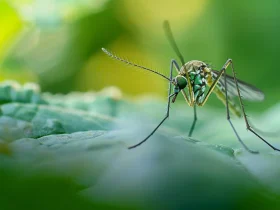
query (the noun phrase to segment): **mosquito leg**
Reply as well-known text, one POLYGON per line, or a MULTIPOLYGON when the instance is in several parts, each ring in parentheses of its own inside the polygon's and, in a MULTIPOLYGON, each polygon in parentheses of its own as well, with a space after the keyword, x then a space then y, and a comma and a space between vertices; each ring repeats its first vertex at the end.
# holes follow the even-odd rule
POLYGON ((194 104, 193 108, 194 112, 194 117, 192 125, 188 135, 188 137, 191 137, 195 127, 197 119, 196 105, 194 104))
MULTIPOLYGON (((247 151, 251 153, 256 153, 254 154, 258 153, 258 151, 254 151, 249 149, 241 139, 236 130, 230 118, 230 114, 229 109, 228 100, 227 87, 226 76, 224 76, 225 89, 226 103, 227 120, 228 120, 237 138, 242 145, 247 151)), ((226 63, 224 65, 222 69, 222 71, 226 72, 226 68, 230 65, 232 65, 232 60, 230 59, 228 59, 226 63)))
MULTIPOLYGON (((175 60, 172 60, 170 66, 170 75, 169 79, 170 79, 168 91, 168 98, 166 114, 164 118, 161 121, 155 128, 145 139, 138 143, 132 146, 128 147, 128 149, 132 149, 137 147, 139 146, 148 140, 156 131, 163 123, 169 116, 170 105, 171 99, 175 94, 171 94, 172 79, 173 67, 174 65, 176 69, 178 65, 175 60)), ((178 69, 177 70, 178 72, 178 69)))
POLYGON ((175 59, 172 59, 171 62, 172 64, 171 65, 175 66, 176 71, 177 71, 178 74, 180 70, 180 69, 178 64, 175 59))
MULTIPOLYGON (((211 86, 206 94, 206 95, 202 102, 198 103, 197 105, 199 106, 203 106, 206 102, 216 86, 222 75, 223 74, 225 73, 225 68, 223 68, 220 72, 215 80, 212 84, 211 86)), ((196 105, 197 104, 193 104, 194 110, 194 119, 189 133, 189 137, 191 137, 191 136, 196 124, 197 118, 196 105)), ((186 94, 182 89, 181 93, 182 92, 186 100, 187 98, 186 94)), ((189 105, 191 106, 190 103, 189 105)))
POLYGON ((254 125, 252 123, 249 119, 248 121, 250 125, 253 130, 260 134, 261 132, 261 135, 264 135, 268 137, 274 137, 279 135, 280 131, 280 129, 277 129, 277 131, 269 132, 271 131, 264 131, 258 128, 254 125))
MULTIPOLYGON (((241 96, 237 81, 236 74, 234 70, 233 64, 231 59, 229 59, 226 64, 229 65, 231 65, 231 70, 232 68, 233 75, 235 82, 237 91, 240 104, 243 115, 246 125, 247 130, 248 130, 258 137, 259 138, 265 143, 273 149, 277 151, 280 151, 280 149, 277 148, 271 144, 262 137, 256 132, 254 131, 250 125, 246 115, 244 105, 241 96)), ((251 152, 255 153, 257 152, 249 150, 241 140, 234 129, 235 132, 239 140, 245 148, 246 149, 251 152)), ((228 106, 227 107, 227 114, 228 119, 233 127, 232 123, 231 123, 229 115, 228 106)), ((225 80, 226 98, 227 96, 226 82, 226 78, 225 76, 225 80)), ((228 101, 227 102, 228 104, 228 101)))
MULTIPOLYGON (((197 114, 196 107, 195 103, 193 107, 194 109, 194 117, 192 125, 188 135, 188 137, 191 137, 195 127, 197 119, 197 114)), ((184 91, 183 89, 182 91, 181 91, 184 96, 185 99, 189 106, 191 106, 189 102, 189 99, 187 95, 184 91)), ((172 61, 174 64, 176 68, 178 73, 179 73, 179 68, 180 70, 179 66, 175 60, 172 60, 172 61)))
MULTIPOLYGON (((188 135, 188 137, 191 137, 195 127, 197 119, 197 114, 196 107, 195 103, 193 107, 194 111, 194 117, 192 125, 188 135)), ((172 60, 173 63, 176 68, 177 72, 178 74, 179 72, 179 68, 180 70, 178 63, 174 60, 172 60)), ((185 92, 183 90, 181 91, 184 96, 184 97, 186 101, 189 105, 190 106, 189 100, 185 92)))

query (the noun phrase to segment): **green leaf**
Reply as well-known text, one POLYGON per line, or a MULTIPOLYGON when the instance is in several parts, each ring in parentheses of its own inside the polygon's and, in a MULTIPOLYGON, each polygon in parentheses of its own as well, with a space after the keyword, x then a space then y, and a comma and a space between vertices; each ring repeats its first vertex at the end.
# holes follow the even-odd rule
POLYGON ((11 141, 19 138, 30 137, 36 138, 39 137, 54 134, 66 133, 70 133, 78 131, 95 130, 106 130, 110 125, 113 121, 110 117, 99 115, 91 115, 85 112, 77 110, 71 109, 66 109, 44 105, 33 104, 29 104, 9 103, 1 106, 0 129, 0 138, 5 139, 11 141))
POLYGON ((0 104, 2 104, 12 102, 31 103, 42 104, 46 104, 46 101, 41 97, 39 87, 37 84, 32 83, 28 83, 22 86, 16 82, 12 81, 5 81, 7 82, 0 83, 0 104))
POLYGON ((129 133, 125 131, 90 131, 67 134, 48 136, 37 139, 23 139, 12 142, 11 148, 15 153, 14 157, 18 161, 37 169, 46 169, 62 173, 77 179, 86 186, 80 193, 96 201, 120 205, 127 204, 137 206, 148 206, 152 209, 180 209, 180 206, 189 207, 196 206, 198 210, 210 207, 216 209, 225 209, 228 205, 233 209, 247 209, 248 205, 254 207, 276 209, 279 204, 279 194, 272 190, 259 180, 244 167, 240 163, 234 156, 225 154, 223 148, 221 154, 201 143, 194 143, 190 141, 183 141, 179 138, 173 138, 162 135, 156 135, 148 142, 135 150, 127 150, 127 148, 141 133, 129 133))
MULTIPOLYGON (((278 163, 280 154, 271 150, 268 146, 249 132, 245 132, 243 119, 239 121, 233 118, 233 122, 240 136, 249 147, 260 151, 259 155, 250 154, 242 148, 226 120, 225 115, 209 109, 198 110, 198 122, 192 139, 185 136, 192 122, 193 110, 187 109, 185 104, 172 105, 169 119, 151 137, 147 142, 132 150, 126 148, 142 140, 151 132, 164 116, 166 105, 155 98, 138 98, 138 102, 122 99, 114 94, 105 91, 97 93, 71 93, 67 95, 55 95, 43 93, 37 94, 46 104, 34 103, 26 97, 21 97, 21 102, 15 97, 12 102, 1 105, 0 130, 0 168, 19 171, 6 183, 15 182, 22 188, 24 192, 28 191, 26 183, 34 181, 34 187, 45 186, 35 180, 54 179, 48 175, 53 172, 56 184, 51 185, 54 191, 64 193, 60 191, 63 178, 68 177, 77 185, 67 182, 62 188, 68 189, 75 186, 74 192, 82 195, 83 199, 90 198, 92 204, 109 204, 108 210, 116 207, 132 209, 163 209, 248 209, 248 207, 256 209, 277 209, 280 204, 280 185, 278 181, 280 170, 278 163), (30 180, 17 182, 21 174, 30 174, 30 180), (55 177, 63 177, 61 180, 55 177)), ((257 118, 258 126, 263 127, 268 126, 273 131, 277 130, 277 125, 271 122, 279 122, 278 114, 280 106, 276 106, 265 114, 257 118)), ((268 140, 276 146, 280 144, 276 137, 268 140)), ((74 207, 79 202, 75 196, 72 201, 74 207)), ((11 193, 6 186, 4 193, 11 193)), ((23 90, 18 88, 17 93, 23 90)), ((28 204, 29 199, 24 197, 28 204)))

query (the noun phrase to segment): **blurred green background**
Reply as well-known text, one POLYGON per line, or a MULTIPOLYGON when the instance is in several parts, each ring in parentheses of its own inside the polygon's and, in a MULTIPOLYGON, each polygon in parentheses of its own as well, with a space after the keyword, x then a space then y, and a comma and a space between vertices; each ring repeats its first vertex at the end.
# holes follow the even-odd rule
MULTIPOLYGON (((218 71, 229 57, 233 59, 238 78, 254 85, 264 91, 266 98, 263 103, 249 103, 249 110, 262 111, 279 102, 278 93, 280 89, 278 78, 279 74, 278 63, 280 48, 279 30, 280 31, 279 1, 273 0, 266 2, 256 1, 184 0, 163 1, 127 0, 76 0, 0 0, 0 80, 16 80, 22 83, 27 82, 38 82, 44 91, 55 93, 67 93, 71 91, 78 91, 99 90, 107 86, 118 86, 127 95, 132 96, 149 93, 159 95, 163 100, 167 93, 167 83, 156 75, 135 70, 109 58, 101 51, 101 47, 107 48, 118 55, 148 67, 157 69, 162 72, 168 72, 171 58, 177 58, 168 43, 162 28, 163 20, 169 20, 176 40, 186 61, 194 59, 202 60, 211 64, 218 71)), ((213 95, 209 101, 210 106, 224 107, 213 95)))

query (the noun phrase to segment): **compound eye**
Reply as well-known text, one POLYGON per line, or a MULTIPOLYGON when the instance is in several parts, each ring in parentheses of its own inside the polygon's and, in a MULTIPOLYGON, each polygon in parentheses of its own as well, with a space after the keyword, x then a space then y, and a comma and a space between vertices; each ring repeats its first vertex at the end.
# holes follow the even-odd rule
POLYGON ((178 76, 177 78, 176 76, 177 82, 177 84, 180 89, 184 89, 187 85, 187 79, 186 78, 182 76, 178 76))

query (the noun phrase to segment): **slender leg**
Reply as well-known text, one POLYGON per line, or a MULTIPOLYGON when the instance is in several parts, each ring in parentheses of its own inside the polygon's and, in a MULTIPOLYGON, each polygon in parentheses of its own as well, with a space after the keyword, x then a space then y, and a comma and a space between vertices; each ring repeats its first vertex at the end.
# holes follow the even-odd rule
POLYGON ((173 67, 174 65, 177 69, 177 64, 175 60, 173 60, 171 61, 170 70, 170 75, 169 80, 170 78, 168 93, 168 99, 166 115, 165 116, 152 132, 143 140, 140 142, 132 146, 128 147, 128 149, 132 149, 137 147, 141 145, 143 143, 147 141, 156 131, 163 123, 169 116, 169 112, 170 108, 171 97, 175 95, 176 94, 171 94, 172 79, 173 67))
MULTIPOLYGON (((197 117, 196 104, 193 105, 194 113, 194 117, 192 125, 188 135, 188 137, 191 137, 195 127, 197 119, 197 117)), ((185 99, 189 106, 191 106, 190 101, 189 103, 189 99, 187 95, 184 90, 181 90, 182 93, 185 99)), ((174 64, 176 67, 178 74, 179 72, 179 67, 176 61, 174 60, 173 59, 174 64)))
POLYGON ((248 121, 252 129, 258 133, 261 133, 261 135, 264 135, 268 137, 275 137, 279 135, 280 131, 280 129, 279 129, 276 131, 271 132, 269 131, 264 131, 258 128, 254 125, 252 123, 249 119, 248 121))
MULTIPOLYGON (((226 80, 226 76, 224 76, 225 89, 226 103, 227 120, 229 121, 230 125, 232 128, 237 138, 242 145, 248 152, 253 153, 258 153, 258 151, 254 151, 249 149, 241 139, 231 121, 230 116, 228 101, 227 86, 226 80)), ((232 64, 232 60, 230 59, 228 59, 224 65, 222 69, 222 71, 226 72, 226 68, 231 64, 232 64)), ((238 90, 239 92, 239 89, 238 90)))
MULTIPOLYGON (((197 116, 196 105, 195 103, 193 107, 194 111, 194 117, 192 125, 188 135, 188 137, 191 137, 195 127, 197 119, 197 116)), ((191 106, 190 102, 189 104, 189 99, 187 95, 183 89, 182 91, 181 91, 185 99, 189 106, 191 106)), ((179 73, 179 68, 180 70, 179 66, 175 60, 172 60, 172 61, 174 64, 178 73, 179 73)))
MULTIPOLYGON (((258 137, 259 138, 269 146, 273 149, 277 151, 280 151, 280 149, 279 149, 275 147, 267 141, 257 133, 254 131, 250 125, 246 115, 244 105, 241 96, 236 77, 236 74, 234 70, 233 64, 231 59, 228 59, 228 60, 225 65, 227 65, 225 66, 231 65, 231 70, 232 68, 233 75, 235 82, 237 91, 240 104, 243 115, 246 125, 247 130, 248 130, 258 137)), ((257 153, 254 151, 249 150, 241 140, 233 126, 230 120, 229 112, 228 107, 228 100, 226 100, 227 102, 227 118, 229 121, 235 133, 238 138, 238 139, 242 144, 245 148, 246 149, 250 152, 257 153)), ((227 97, 226 79, 226 77, 225 76, 225 85, 226 99, 227 97)))
MULTIPOLYGON (((199 106, 203 106, 206 102, 208 99, 210 95, 213 91, 218 82, 222 75, 225 71, 225 69, 223 70, 221 70, 218 76, 209 89, 205 97, 201 103, 197 104, 199 106)), ((194 119, 188 136, 191 137, 192 134, 194 130, 196 123, 197 119, 196 104, 193 104, 194 110, 194 119)), ((186 100, 187 97, 186 94, 182 89, 181 93, 182 92, 186 100)))
MULTIPOLYGON (((228 59, 224 65, 222 69, 213 83, 209 89, 203 101, 199 104, 197 105, 202 106, 203 106, 208 99, 210 95, 214 89, 218 82, 221 78, 222 75, 225 75, 226 69, 231 63, 232 65, 232 60, 230 59, 228 59)), ((229 122, 236 136, 239 141, 243 146, 246 150, 252 153, 259 153, 256 151, 250 150, 241 139, 238 134, 236 130, 231 121, 230 116, 228 101, 227 90, 226 76, 224 76, 225 82, 225 87, 226 103, 227 119, 229 122)), ((239 89, 238 90, 239 92, 239 89)))
POLYGON ((179 73, 180 69, 178 64, 175 59, 172 59, 171 62, 174 67, 175 65, 175 70, 176 68, 177 73, 179 73))
POLYGON ((195 127, 197 119, 196 105, 194 104, 193 108, 194 110, 194 117, 192 125, 188 135, 188 137, 191 137, 195 127))
MULTIPOLYGON (((197 117, 196 104, 193 104, 194 116, 193 122, 191 128, 189 132, 188 137, 191 137, 195 127, 197 119, 197 117)), ((185 99, 189 106, 191 106, 189 102, 188 103, 188 98, 186 92, 183 90, 181 90, 181 92, 183 95, 185 99)))
POLYGON ((220 72, 215 80, 209 89, 205 97, 202 102, 197 105, 199 106, 203 106, 206 102, 213 91, 222 75, 223 74, 225 73, 225 69, 223 66, 223 68, 220 72))

